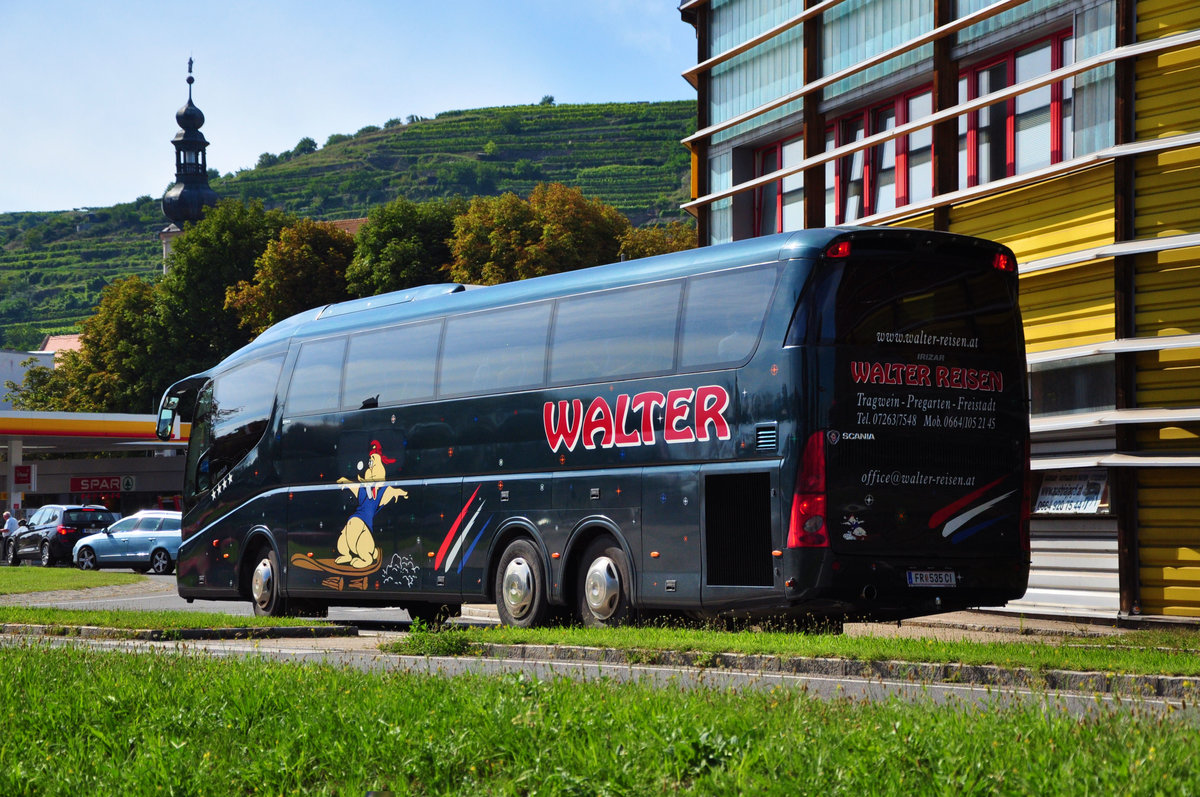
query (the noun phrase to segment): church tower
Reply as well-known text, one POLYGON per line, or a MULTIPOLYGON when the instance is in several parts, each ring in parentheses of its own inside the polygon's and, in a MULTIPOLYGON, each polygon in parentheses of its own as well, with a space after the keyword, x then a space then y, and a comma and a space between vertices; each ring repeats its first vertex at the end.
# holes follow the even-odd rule
POLYGON ((191 87, 194 82, 192 74, 193 59, 189 58, 187 83, 189 87, 187 103, 176 112, 176 120, 180 128, 172 142, 176 152, 176 180, 163 197, 162 206, 164 214, 172 223, 161 232, 159 237, 163 244, 164 272, 172 241, 181 233, 185 222, 201 220, 204 207, 216 204, 219 198, 215 191, 208 185, 206 150, 208 143, 199 129, 203 126, 205 119, 203 113, 193 104, 191 87))

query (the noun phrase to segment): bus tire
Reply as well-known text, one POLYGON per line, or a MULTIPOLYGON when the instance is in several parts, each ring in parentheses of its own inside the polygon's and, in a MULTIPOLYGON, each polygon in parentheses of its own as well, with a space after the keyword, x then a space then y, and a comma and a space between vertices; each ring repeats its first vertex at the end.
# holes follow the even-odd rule
POLYGON ((509 543, 498 563, 495 575, 495 585, 496 603, 501 624, 526 628, 544 625, 550 613, 545 572, 541 558, 536 547, 530 540, 522 538, 509 543))
POLYGON ((274 549, 262 548, 251 576, 250 592, 256 616, 287 616, 287 599, 281 594, 280 579, 282 573, 274 549))
POLYGON ((578 580, 578 614, 583 625, 590 627, 606 627, 620 625, 632 619, 633 609, 630 593, 630 568, 624 551, 612 539, 602 537, 591 542, 585 551, 578 580))

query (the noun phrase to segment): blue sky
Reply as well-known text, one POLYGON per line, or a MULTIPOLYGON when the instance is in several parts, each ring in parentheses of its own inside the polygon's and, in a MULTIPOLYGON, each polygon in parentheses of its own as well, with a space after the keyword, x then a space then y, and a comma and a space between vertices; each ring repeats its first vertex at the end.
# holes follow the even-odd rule
POLYGON ((679 74, 696 61, 693 28, 680 20, 676 0, 344 0, 317 2, 306 0, 200 0, 168 3, 137 0, 0 0, 0 212, 104 207, 146 194, 160 198, 174 177, 174 113, 187 101, 187 58, 195 58, 193 100, 204 113, 209 165, 224 174, 253 166, 261 153, 289 150, 305 135, 323 145, 327 137, 415 114, 431 117, 445 110, 535 103, 549 94, 559 103, 695 99, 695 92, 679 74))

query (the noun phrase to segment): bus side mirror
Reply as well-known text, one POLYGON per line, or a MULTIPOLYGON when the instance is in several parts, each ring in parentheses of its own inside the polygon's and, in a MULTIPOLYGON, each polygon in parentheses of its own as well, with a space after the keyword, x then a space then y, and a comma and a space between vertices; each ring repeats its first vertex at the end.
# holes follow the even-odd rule
POLYGON ((173 433, 177 407, 179 399, 176 396, 165 399, 160 409, 156 430, 156 436, 163 441, 169 441, 173 433))

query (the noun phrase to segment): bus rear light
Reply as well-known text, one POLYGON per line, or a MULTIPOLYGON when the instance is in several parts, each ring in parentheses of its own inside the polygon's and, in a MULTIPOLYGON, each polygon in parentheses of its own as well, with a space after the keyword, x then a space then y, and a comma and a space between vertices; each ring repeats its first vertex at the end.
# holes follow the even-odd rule
POLYGON ((790 518, 787 544, 789 548, 816 547, 829 547, 829 537, 825 522, 826 512, 825 475, 825 437, 823 431, 815 431, 807 439, 801 458, 801 466, 797 477, 790 518))
POLYGON ((788 548, 829 547, 829 539, 825 526, 825 512, 826 502, 824 494, 804 494, 798 493, 794 496, 788 536, 788 548))
POLYGON ((849 241, 844 240, 835 243, 828 247, 825 253, 827 258, 846 258, 850 256, 851 247, 849 241))
POLYGON ((997 270, 1004 272, 1016 272, 1016 265, 1014 259, 1006 253, 999 252, 994 255, 992 266, 997 270))

